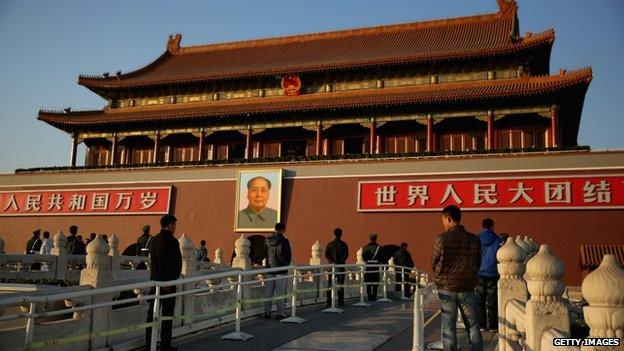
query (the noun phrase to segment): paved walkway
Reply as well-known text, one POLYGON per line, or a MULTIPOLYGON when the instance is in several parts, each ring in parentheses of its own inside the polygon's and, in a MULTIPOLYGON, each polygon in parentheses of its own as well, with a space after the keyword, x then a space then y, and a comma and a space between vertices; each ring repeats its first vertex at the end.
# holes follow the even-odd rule
MULTIPOLYGON (((320 305, 298 308, 298 315, 308 321, 302 324, 286 324, 274 319, 266 320, 260 317, 243 320, 241 330, 256 337, 245 342, 221 340, 221 336, 233 331, 233 324, 220 326, 178 339, 173 343, 180 351, 210 350, 229 351, 387 351, 412 351, 412 328, 413 306, 410 301, 397 301, 390 303, 377 302, 367 308, 347 306, 343 314, 328 314, 320 312, 325 308, 320 305)), ((425 329, 425 344, 440 340, 440 321, 438 315, 425 329)), ((485 351, 494 351, 497 339, 496 334, 486 334, 484 337, 485 351)), ((460 348, 468 350, 466 332, 458 332, 460 348)), ((438 306, 432 305, 432 311, 425 312, 425 321, 431 316, 438 306)))

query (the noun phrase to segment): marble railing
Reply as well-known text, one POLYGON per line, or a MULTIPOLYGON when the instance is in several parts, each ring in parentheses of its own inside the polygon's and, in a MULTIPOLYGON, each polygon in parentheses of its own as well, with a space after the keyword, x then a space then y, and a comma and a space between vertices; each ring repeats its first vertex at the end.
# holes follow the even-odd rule
MULTIPOLYGON (((564 298, 563 267, 562 261, 552 254, 549 245, 541 245, 537 251, 537 245, 531 239, 517 237, 515 241, 511 237, 499 250, 497 255, 500 278, 498 284, 499 351, 510 351, 529 350, 534 351, 559 350, 581 350, 579 346, 554 346, 554 338, 571 338, 570 301, 564 298)), ((605 255, 600 266, 586 277, 582 284, 582 295, 588 306, 583 308, 585 322, 590 328, 589 337, 606 337, 622 339, 624 331, 624 272, 613 255, 605 255)), ((597 348, 582 348, 586 350, 593 350, 597 348)))

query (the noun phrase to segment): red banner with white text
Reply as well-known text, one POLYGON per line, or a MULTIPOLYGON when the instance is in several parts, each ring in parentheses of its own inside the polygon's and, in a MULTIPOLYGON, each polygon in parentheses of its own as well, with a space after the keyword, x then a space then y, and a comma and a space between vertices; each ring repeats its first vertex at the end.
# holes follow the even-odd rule
POLYGON ((142 188, 90 189, 62 189, 56 190, 52 189, 20 191, 0 191, 0 216, 45 216, 50 215, 54 216, 73 215, 125 215, 148 214, 165 214, 169 212, 171 193, 171 187, 140 187, 142 188))
POLYGON ((593 176, 504 178, 464 179, 435 180, 365 181, 359 183, 358 212, 410 211, 431 211, 440 210, 449 205, 457 205, 464 210, 520 210, 549 209, 611 209, 624 208, 624 176, 593 176))

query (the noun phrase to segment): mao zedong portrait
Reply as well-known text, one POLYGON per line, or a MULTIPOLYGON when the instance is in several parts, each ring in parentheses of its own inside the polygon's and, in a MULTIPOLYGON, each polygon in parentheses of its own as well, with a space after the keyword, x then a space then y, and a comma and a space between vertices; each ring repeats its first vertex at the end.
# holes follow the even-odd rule
POLYGON ((250 179, 247 183, 247 192, 248 206, 238 212, 238 228, 273 228, 277 222, 277 218, 278 214, 277 210, 267 207, 267 203, 269 200, 270 192, 272 185, 270 180, 261 176, 257 176, 250 179))

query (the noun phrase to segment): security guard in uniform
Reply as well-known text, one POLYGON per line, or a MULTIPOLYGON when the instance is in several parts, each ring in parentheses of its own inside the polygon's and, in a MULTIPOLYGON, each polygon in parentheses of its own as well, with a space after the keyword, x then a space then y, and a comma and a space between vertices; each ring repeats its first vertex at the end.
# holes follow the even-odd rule
MULTIPOLYGON (((377 297, 378 286, 380 281, 379 266, 367 267, 364 279, 366 284, 368 300, 371 301, 376 301, 377 297)), ((377 242, 377 233, 372 233, 369 235, 370 241, 363 249, 363 260, 368 264, 372 264, 377 265, 381 263, 380 254, 381 247, 377 242)))
POLYGON ((150 225, 144 225, 142 228, 142 235, 138 238, 137 243, 137 256, 141 256, 148 257, 149 255, 149 245, 152 238, 150 234, 150 229, 151 229, 150 225))

